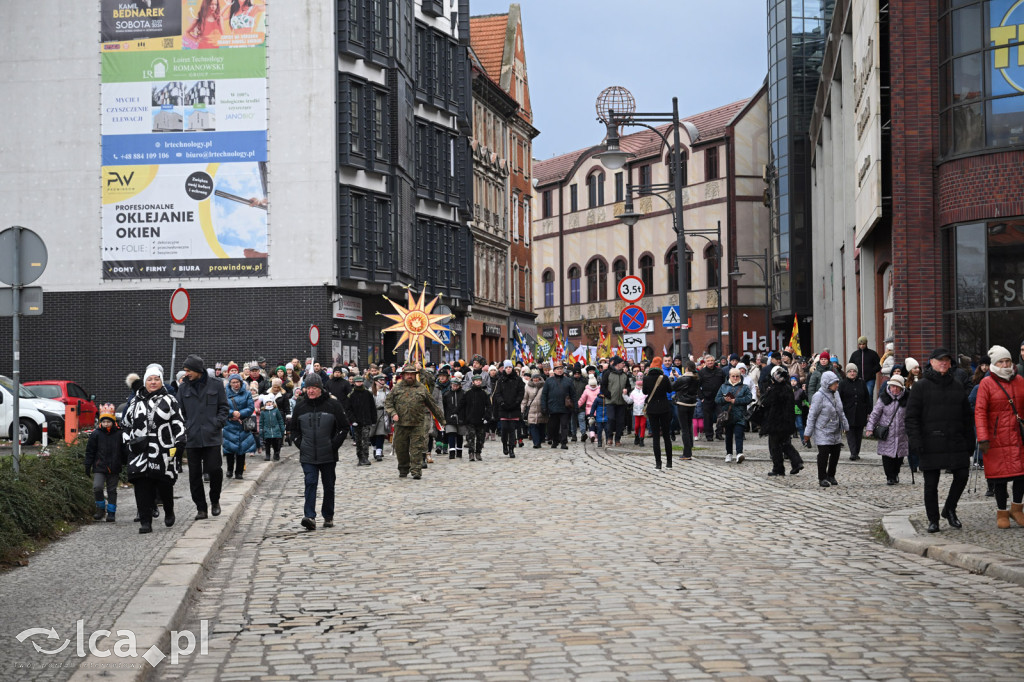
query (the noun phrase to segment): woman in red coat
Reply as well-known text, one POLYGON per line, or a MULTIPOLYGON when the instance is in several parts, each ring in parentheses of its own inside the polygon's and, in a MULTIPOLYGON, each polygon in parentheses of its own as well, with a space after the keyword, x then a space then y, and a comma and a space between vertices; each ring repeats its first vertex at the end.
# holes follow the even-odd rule
POLYGON ((984 456, 984 466, 985 476, 993 486, 997 505, 997 527, 1003 529, 1010 528, 1010 516, 1019 526, 1024 526, 1024 441, 1017 415, 1024 407, 1024 378, 1016 374, 1010 353, 1005 347, 994 346, 988 351, 991 362, 990 375, 983 379, 979 386, 975 411, 976 430, 980 448, 984 456), (1006 508, 1008 495, 1007 483, 1012 483, 1013 504, 1008 512, 1006 508))

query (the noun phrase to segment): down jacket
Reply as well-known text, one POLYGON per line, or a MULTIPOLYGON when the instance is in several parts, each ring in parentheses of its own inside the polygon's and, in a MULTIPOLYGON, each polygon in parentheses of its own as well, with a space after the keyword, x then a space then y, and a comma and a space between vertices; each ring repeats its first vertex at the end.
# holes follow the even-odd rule
POLYGON ((819 390, 813 396, 807 418, 804 436, 807 440, 813 437, 815 445, 834 445, 842 443, 843 432, 850 430, 849 424, 843 409, 842 401, 838 394, 829 390, 829 386, 839 381, 838 376, 829 370, 821 374, 819 390))
POLYGON ((572 408, 566 406, 566 397, 571 401, 576 401, 574 393, 574 385, 571 377, 553 375, 544 382, 540 402, 542 411, 546 414, 561 414, 573 412, 572 408))
POLYGON ((978 442, 988 441, 989 449, 984 455, 984 471, 987 479, 1024 476, 1024 446, 1016 419, 1007 397, 1012 398, 1019 414, 1024 405, 1024 378, 1015 374, 1009 382, 990 374, 979 383, 975 412, 975 422, 978 442))
POLYGON ((226 391, 229 414, 223 432, 223 453, 232 455, 245 454, 256 451, 255 438, 251 432, 245 431, 242 424, 245 419, 253 414, 255 407, 252 395, 244 385, 238 391, 234 391, 229 386, 226 391), (240 416, 237 420, 233 418, 233 412, 238 411, 240 416))
POLYGON ((588 416, 591 414, 593 403, 600 394, 600 388, 597 386, 590 386, 588 385, 582 393, 577 402, 577 406, 583 408, 588 416))
POLYGON ((741 382, 735 386, 726 381, 719 390, 715 400, 716 404, 722 408, 730 410, 728 422, 733 425, 745 425, 747 421, 747 405, 753 401, 753 396, 749 387, 745 384, 741 382), (730 404, 725 400, 725 396, 730 394, 734 395, 734 401, 730 407, 725 407, 730 404))
POLYGON ((906 429, 906 408, 910 393, 904 389, 898 398, 894 397, 890 391, 890 387, 886 384, 867 421, 866 431, 875 432, 879 426, 889 426, 889 433, 887 439, 878 441, 878 455, 899 458, 909 455, 909 440, 906 429))
POLYGON ((796 432, 795 419, 795 399, 794 392, 788 380, 783 383, 773 382, 762 395, 760 402, 764 413, 761 421, 760 432, 764 435, 781 435, 790 436, 796 432))
POLYGON ((908 402, 906 424, 911 450, 920 456, 920 466, 921 470, 956 469, 968 467, 973 450, 974 440, 973 435, 974 417, 968 401, 968 395, 961 383, 956 380, 952 372, 941 374, 927 366, 922 373, 921 380, 915 383, 908 402))
POLYGON ((520 377, 514 373, 510 374, 503 372, 499 376, 497 381, 493 385, 492 402, 496 419, 515 420, 521 420, 521 405, 525 392, 525 387, 520 377))
POLYGON ((525 386, 524 397, 521 404, 521 410, 525 420, 530 424, 538 424, 547 422, 548 418, 542 414, 541 397, 544 383, 535 385, 532 381, 525 386))

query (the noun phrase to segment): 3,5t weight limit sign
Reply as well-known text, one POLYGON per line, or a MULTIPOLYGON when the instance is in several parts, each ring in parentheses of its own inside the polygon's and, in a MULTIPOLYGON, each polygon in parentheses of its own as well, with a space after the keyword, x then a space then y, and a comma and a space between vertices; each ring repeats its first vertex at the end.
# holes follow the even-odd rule
POLYGON ((631 275, 623 278, 618 284, 618 295, 620 299, 628 303, 635 303, 641 300, 645 294, 645 289, 643 281, 639 277, 631 275))

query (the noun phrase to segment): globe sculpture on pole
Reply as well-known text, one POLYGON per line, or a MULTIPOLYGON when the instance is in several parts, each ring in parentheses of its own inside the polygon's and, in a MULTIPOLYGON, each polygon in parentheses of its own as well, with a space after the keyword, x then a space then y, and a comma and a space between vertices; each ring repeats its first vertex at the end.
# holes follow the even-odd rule
POLYGON ((597 119, 603 123, 608 124, 608 112, 613 111, 617 116, 625 115, 630 116, 636 112, 636 103, 634 97, 626 88, 619 86, 612 86, 603 90, 599 95, 596 102, 597 119))

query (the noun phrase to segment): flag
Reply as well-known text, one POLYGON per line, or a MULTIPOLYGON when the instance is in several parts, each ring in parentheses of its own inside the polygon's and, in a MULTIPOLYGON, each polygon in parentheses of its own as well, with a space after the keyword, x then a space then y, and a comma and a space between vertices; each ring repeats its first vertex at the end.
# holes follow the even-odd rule
POLYGON ((797 314, 794 314, 793 326, 789 345, 792 349, 795 356, 801 356, 802 352, 800 347, 800 343, 797 314))
POLYGON ((626 353, 624 345, 624 341, 622 335, 618 335, 618 344, 617 355, 621 358, 625 360, 626 358, 626 353))
POLYGON ((669 354, 667 350, 666 346, 663 345, 663 357, 668 357, 669 354))
POLYGON ((598 360, 602 357, 606 358, 610 358, 612 354, 611 351, 611 335, 605 333, 603 324, 600 329, 599 343, 597 350, 598 360))
POLYGON ((564 360, 565 352, 564 344, 559 331, 556 328, 555 333, 555 342, 554 353, 552 357, 553 361, 561 363, 564 360))
POLYGON ((536 358, 538 361, 542 361, 548 358, 551 348, 550 344, 546 340, 538 336, 535 350, 536 354, 536 358))

